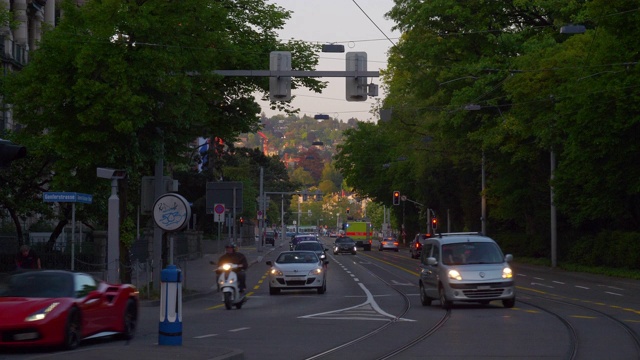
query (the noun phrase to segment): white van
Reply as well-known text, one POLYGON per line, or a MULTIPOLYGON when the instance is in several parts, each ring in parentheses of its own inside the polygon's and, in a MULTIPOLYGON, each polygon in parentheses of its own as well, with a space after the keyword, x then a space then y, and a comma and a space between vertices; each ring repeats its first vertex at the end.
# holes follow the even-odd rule
POLYGON ((425 306, 431 305, 432 300, 439 300, 442 307, 449 310, 454 301, 475 302, 486 304, 493 300, 501 300, 504 307, 510 308, 514 306, 516 296, 515 291, 514 274, 508 263, 514 258, 511 254, 504 255, 496 242, 491 238, 474 233, 444 233, 425 239, 420 258, 420 275, 419 282, 421 303, 425 306))

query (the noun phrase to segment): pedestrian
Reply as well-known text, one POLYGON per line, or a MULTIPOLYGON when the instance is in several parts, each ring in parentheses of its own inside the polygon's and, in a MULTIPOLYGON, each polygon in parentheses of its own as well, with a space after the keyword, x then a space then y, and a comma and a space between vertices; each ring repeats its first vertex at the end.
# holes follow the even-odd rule
POLYGON ((15 261, 17 269, 41 269, 41 261, 39 257, 36 252, 27 245, 22 245, 18 253, 17 253, 15 261))

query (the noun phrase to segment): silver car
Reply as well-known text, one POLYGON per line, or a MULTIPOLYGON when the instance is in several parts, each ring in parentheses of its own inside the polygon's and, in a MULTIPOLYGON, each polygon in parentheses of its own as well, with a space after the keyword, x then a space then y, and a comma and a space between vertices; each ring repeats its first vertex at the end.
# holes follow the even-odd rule
POLYGON ((309 251, 286 251, 279 254, 275 261, 267 261, 266 264, 271 267, 268 275, 269 289, 269 294, 274 295, 280 293, 281 290, 296 289, 316 289, 319 295, 326 293, 326 265, 329 261, 319 259, 315 252, 309 251))
POLYGON ((514 306, 516 296, 515 291, 514 274, 508 263, 513 259, 512 255, 504 255, 495 241, 488 237, 479 235, 475 233, 451 233, 437 235, 426 240, 421 252, 420 263, 420 277, 419 282, 421 303, 425 306, 431 305, 432 300, 437 299, 443 308, 449 309, 454 301, 488 303, 493 300, 501 300, 504 307, 510 308, 514 306))
POLYGON ((386 237, 381 239, 379 245, 378 250, 380 251, 387 250, 391 250, 397 252, 399 251, 399 244, 398 240, 394 237, 386 237))

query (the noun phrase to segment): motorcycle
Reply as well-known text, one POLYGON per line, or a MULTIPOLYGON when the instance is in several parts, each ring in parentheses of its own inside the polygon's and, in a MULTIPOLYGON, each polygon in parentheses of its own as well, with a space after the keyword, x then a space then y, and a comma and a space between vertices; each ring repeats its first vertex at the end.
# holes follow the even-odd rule
POLYGON ((233 270, 240 268, 240 265, 226 263, 220 265, 217 270, 221 273, 218 278, 218 288, 222 293, 222 300, 224 303, 227 310, 229 310, 234 306, 238 309, 240 309, 246 300, 245 295, 240 292, 237 273, 233 270))

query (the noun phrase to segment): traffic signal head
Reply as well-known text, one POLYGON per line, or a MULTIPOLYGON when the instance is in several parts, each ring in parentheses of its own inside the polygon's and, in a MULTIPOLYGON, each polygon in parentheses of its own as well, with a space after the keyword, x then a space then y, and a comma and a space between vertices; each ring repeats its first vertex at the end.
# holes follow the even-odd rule
POLYGON ((399 205, 400 201, 400 192, 398 191, 394 191, 393 194, 393 205, 399 205))
POLYGON ((431 220, 432 229, 435 230, 436 230, 438 225, 438 221, 436 217, 433 217, 431 220))
POLYGON ((12 161, 26 157, 27 151, 24 146, 18 145, 6 140, 0 140, 0 168, 8 168, 12 161))
MULTIPOLYGON (((270 101, 289 101, 291 98, 291 76, 271 76, 269 79, 269 85, 270 101)), ((291 64, 291 52, 285 51, 274 51, 270 53, 270 71, 289 71, 292 69, 291 64)))
MULTIPOLYGON (((356 77, 352 76, 346 76, 346 101, 363 101, 367 100, 368 91, 367 82, 367 78, 363 76, 356 77)), ((346 71, 352 71, 367 72, 367 52, 346 52, 346 71)))

